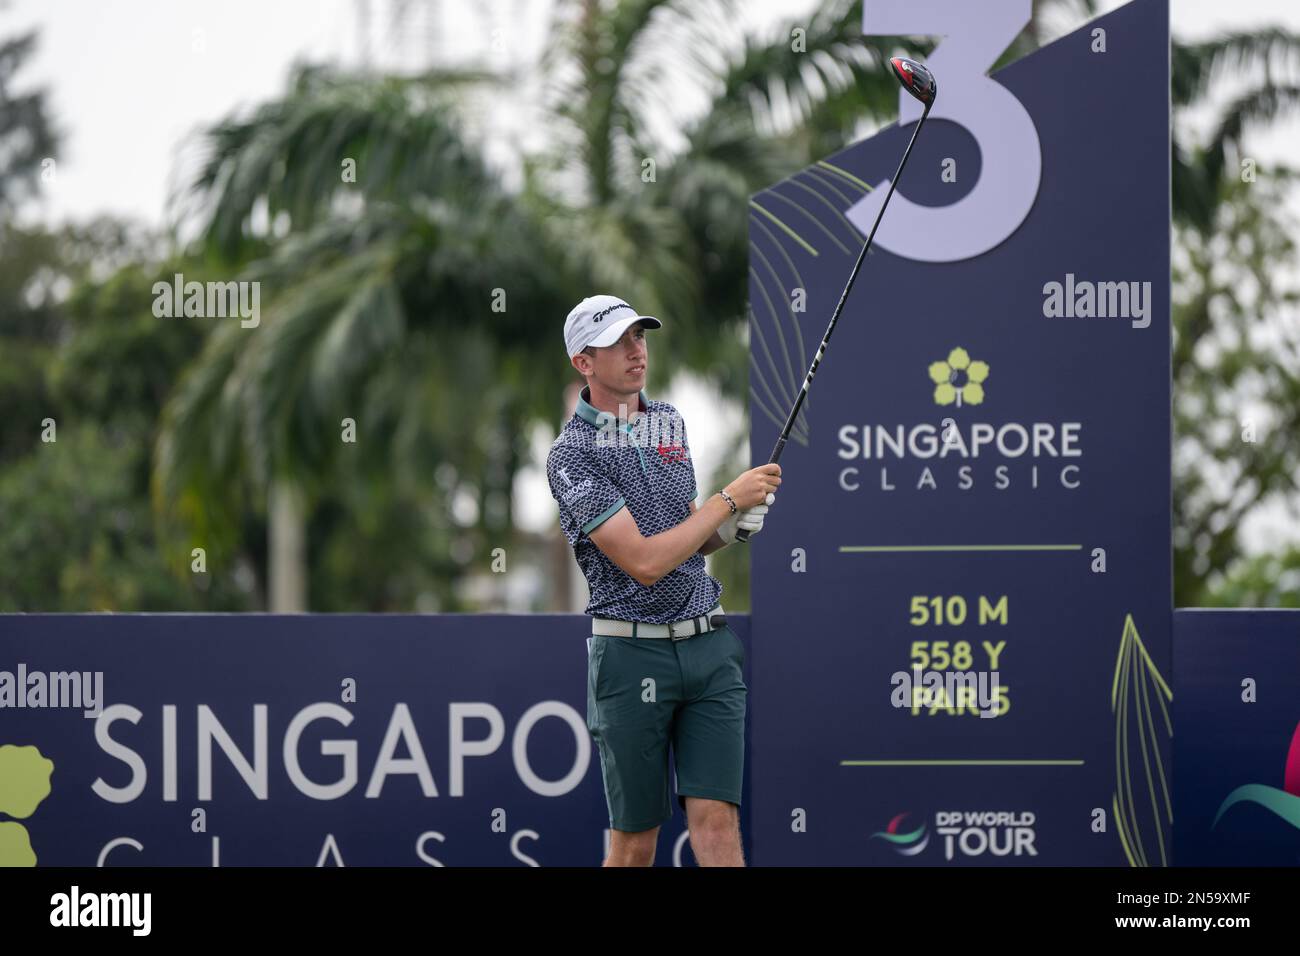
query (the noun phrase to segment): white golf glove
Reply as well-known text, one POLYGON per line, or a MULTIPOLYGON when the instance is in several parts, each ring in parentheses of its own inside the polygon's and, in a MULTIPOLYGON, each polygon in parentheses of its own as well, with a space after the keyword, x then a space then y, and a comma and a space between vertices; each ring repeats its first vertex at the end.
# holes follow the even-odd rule
POLYGON ((720 526, 717 533, 727 546, 735 542, 738 530, 742 528, 748 531, 751 537, 762 529, 764 522, 764 517, 775 500, 775 493, 768 493, 764 504, 760 504, 732 515, 720 526))

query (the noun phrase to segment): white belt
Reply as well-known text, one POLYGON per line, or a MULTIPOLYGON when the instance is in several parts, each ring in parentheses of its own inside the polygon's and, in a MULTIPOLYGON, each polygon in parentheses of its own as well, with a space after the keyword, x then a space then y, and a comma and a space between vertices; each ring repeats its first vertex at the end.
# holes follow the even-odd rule
POLYGON ((666 624, 631 622, 597 617, 592 619, 592 635, 645 638, 670 638, 674 640, 681 640, 725 626, 726 617, 720 604, 707 614, 666 624))

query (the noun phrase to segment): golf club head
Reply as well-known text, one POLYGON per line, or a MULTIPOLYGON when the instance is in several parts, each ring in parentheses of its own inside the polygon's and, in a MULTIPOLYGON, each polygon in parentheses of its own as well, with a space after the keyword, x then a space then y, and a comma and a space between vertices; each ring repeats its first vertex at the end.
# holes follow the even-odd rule
POLYGON ((928 107, 933 104, 937 94, 937 83, 934 76, 927 67, 916 61, 903 57, 893 57, 890 62, 896 76, 902 85, 917 99, 928 107))

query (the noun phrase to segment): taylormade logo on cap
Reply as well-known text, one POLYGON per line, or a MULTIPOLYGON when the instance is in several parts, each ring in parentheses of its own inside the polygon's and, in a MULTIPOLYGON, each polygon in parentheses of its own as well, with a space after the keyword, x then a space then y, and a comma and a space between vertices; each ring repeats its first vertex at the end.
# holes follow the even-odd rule
POLYGON ((565 322, 564 333, 567 353, 571 357, 579 353, 588 346, 604 347, 616 343, 629 326, 639 321, 647 328, 659 328, 663 325, 658 318, 641 315, 626 302, 612 295, 596 295, 584 299, 569 314, 565 322))
POLYGON ((592 321, 598 323, 609 314, 620 310, 628 310, 634 312, 628 304, 619 302, 596 313, 593 317, 592 321))

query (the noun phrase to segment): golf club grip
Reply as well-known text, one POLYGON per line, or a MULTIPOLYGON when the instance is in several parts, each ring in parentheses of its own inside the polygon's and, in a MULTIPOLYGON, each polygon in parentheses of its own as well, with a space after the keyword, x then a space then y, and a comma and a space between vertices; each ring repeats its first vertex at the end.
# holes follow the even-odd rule
MULTIPOLYGON (((787 436, 783 433, 778 439, 768 463, 777 463, 780 456, 786 443, 787 436)), ((736 539, 737 542, 747 542, 750 536, 748 529, 738 529, 736 539)))
MULTIPOLYGON (((869 234, 838 301, 818 351, 814 357, 803 384, 772 453, 769 463, 775 463, 780 456, 820 362, 827 349, 830 338, 873 241, 888 204, 894 193, 921 129, 930 113, 933 103, 927 103, 911 137, 869 234)), ((746 529, 738 529, 736 542, 747 542, 750 536, 746 529)))

